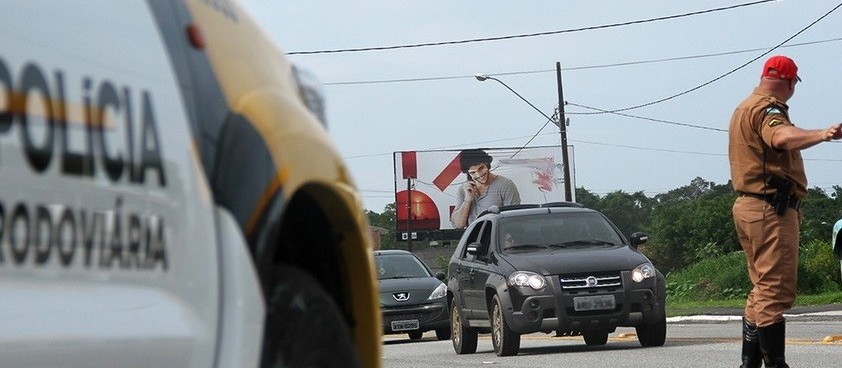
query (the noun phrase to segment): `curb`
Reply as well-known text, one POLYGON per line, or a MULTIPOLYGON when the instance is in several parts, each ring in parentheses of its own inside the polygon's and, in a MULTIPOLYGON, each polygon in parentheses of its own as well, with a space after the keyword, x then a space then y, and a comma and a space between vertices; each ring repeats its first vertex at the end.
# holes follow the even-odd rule
MULTIPOLYGON (((721 322, 742 321, 742 315, 692 315, 690 316, 680 316, 667 318, 667 323, 696 322, 721 322)), ((788 314, 784 314, 784 317, 788 320, 796 321, 802 319, 817 319, 833 321, 837 320, 842 321, 842 310, 835 310, 829 311, 808 313, 788 314)))

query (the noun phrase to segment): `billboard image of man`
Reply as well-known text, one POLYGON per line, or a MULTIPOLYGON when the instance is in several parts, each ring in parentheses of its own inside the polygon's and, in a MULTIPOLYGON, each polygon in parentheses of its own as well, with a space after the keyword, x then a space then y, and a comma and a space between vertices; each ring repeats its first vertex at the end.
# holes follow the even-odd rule
POLYGON ((491 168, 492 157, 482 149, 468 149, 460 152, 460 168, 462 172, 467 174, 467 181, 458 188, 454 211, 451 216, 451 222, 455 229, 463 229, 492 205, 513 205, 521 203, 519 191, 513 181, 505 177, 492 173, 491 168))

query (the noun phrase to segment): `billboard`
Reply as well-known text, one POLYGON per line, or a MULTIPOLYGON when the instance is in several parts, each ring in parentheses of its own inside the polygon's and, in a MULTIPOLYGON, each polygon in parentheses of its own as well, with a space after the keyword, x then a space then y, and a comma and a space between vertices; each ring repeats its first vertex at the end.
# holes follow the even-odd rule
MULTIPOLYGON (((468 175, 462 172, 460 167, 462 150, 394 151, 395 202, 396 206, 396 223, 398 238, 404 240, 417 238, 417 233, 428 233, 456 229, 451 222, 451 215, 458 205, 457 200, 459 191, 468 179, 468 175), (408 222, 408 213, 412 215, 408 222)), ((472 151, 481 150, 491 156, 490 172, 511 180, 517 189, 522 204, 533 203, 538 204, 565 201, 561 146, 542 146, 525 148, 492 148, 472 149, 472 151)), ((572 146, 568 146, 571 182, 571 188, 575 188, 575 169, 572 146)), ((434 236, 430 238, 443 238, 434 236)))

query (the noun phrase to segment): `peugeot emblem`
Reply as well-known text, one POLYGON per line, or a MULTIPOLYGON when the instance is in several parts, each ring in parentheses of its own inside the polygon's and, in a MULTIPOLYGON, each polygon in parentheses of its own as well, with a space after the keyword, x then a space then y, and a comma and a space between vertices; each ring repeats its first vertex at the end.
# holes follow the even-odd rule
POLYGON ((400 292, 398 293, 393 293, 393 297, 396 301, 401 302, 409 300, 410 296, 410 293, 408 292, 400 292))
POLYGON ((595 276, 590 276, 586 278, 586 283, 588 287, 592 287, 597 286, 598 282, 598 281, 595 276))

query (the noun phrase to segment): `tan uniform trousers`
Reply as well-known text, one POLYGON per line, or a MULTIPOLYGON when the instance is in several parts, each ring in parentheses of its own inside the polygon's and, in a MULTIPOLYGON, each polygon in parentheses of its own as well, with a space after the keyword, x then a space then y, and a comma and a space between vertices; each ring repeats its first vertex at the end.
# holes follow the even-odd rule
POLYGON ((762 328, 784 320, 783 314, 791 308, 795 300, 796 294, 799 235, 799 221, 797 211, 789 207, 784 215, 776 214, 773 206, 762 199, 739 195, 732 208, 737 235, 746 257, 749 277, 754 286, 747 296, 745 315, 747 321, 762 328))

